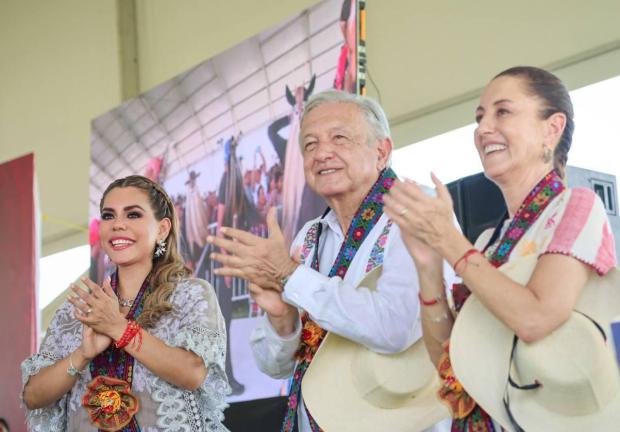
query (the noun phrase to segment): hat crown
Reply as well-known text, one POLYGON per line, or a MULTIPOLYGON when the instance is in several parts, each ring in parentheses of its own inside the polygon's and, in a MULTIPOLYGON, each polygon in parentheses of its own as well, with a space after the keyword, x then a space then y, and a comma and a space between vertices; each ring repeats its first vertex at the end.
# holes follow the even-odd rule
POLYGON ((387 409, 396 408, 402 405, 425 389, 433 380, 435 371, 427 352, 424 348, 423 341, 419 340, 413 348, 397 354, 385 355, 374 353, 367 349, 358 350, 358 355, 353 357, 351 362, 353 381, 355 387, 359 395, 370 403, 378 407, 387 409), (399 361, 393 361, 398 357, 399 361))
POLYGON ((566 416, 581 416, 595 413, 603 408, 618 394, 619 388, 618 371, 613 357, 602 334, 591 320, 580 314, 574 313, 570 320, 553 332, 551 336, 531 344, 519 343, 515 350, 514 364, 520 384, 527 384, 537 381, 542 385, 537 389, 526 391, 528 396, 547 409, 566 416))

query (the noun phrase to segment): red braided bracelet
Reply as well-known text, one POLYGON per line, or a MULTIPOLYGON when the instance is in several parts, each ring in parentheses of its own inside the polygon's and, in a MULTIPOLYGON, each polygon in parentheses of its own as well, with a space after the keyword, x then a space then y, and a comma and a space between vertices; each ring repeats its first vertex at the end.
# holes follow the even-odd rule
POLYGON ((473 248, 472 248, 468 250, 454 263, 453 268, 454 269, 456 273, 460 275, 461 273, 457 268, 462 261, 466 266, 469 257, 475 254, 480 253, 477 249, 473 248))
POLYGON ((436 304, 444 298, 443 295, 439 295, 431 300, 428 301, 424 299, 423 298, 419 292, 418 295, 420 301, 422 305, 427 306, 431 306, 436 304))
POLYGON ((120 339, 116 341, 114 341, 114 345, 117 349, 121 349, 128 345, 134 338, 139 333, 139 342, 140 342, 139 346, 141 346, 141 339, 142 341, 141 332, 141 328, 136 321, 129 320, 126 327, 124 332, 120 339))

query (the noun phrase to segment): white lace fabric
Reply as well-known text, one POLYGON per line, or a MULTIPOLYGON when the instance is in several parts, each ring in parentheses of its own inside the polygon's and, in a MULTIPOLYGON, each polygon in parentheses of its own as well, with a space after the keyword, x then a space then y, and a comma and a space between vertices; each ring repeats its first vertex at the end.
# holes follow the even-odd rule
MULTIPOLYGON (((225 399, 230 392, 224 369, 226 342, 225 326, 213 288, 205 281, 197 279, 187 279, 178 284, 170 299, 174 307, 173 311, 162 317, 149 332, 171 346, 178 347, 194 352, 204 361, 208 371, 207 376, 201 386, 195 391, 181 389, 159 378, 138 362, 134 363, 132 391, 140 401, 140 410, 136 416, 142 430, 147 431, 219 432, 228 430, 222 425, 223 411, 227 406, 225 399)), ((73 316, 73 307, 66 301, 56 312, 39 352, 22 363, 22 376, 24 387, 30 378, 42 369, 69 355, 81 342, 82 326, 73 316)), ((27 411, 28 428, 32 431, 65 431, 69 430, 96 431, 81 403, 87 385, 92 378, 88 369, 79 377, 71 391, 53 404, 45 408, 27 411)))

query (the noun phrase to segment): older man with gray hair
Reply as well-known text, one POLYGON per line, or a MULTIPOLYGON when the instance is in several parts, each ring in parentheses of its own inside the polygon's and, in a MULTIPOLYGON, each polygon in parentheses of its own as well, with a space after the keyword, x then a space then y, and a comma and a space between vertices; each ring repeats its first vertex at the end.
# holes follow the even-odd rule
MULTIPOLYGON (((303 157, 305 178, 310 187, 328 203, 329 207, 322 216, 307 222, 287 250, 273 209, 268 214, 269 238, 260 238, 245 232, 229 228, 222 230, 227 238, 208 238, 213 243, 228 251, 230 255, 214 254, 214 258, 223 264, 217 274, 246 278, 250 283, 250 293, 266 313, 252 334, 251 345, 260 370, 275 378, 293 377, 287 411, 282 428, 285 432, 298 430, 303 432, 361 430, 419 431, 431 426, 448 413, 435 405, 433 392, 429 390, 432 408, 418 409, 417 414, 408 414, 396 408, 408 406, 414 398, 407 390, 382 389, 382 382, 372 387, 375 396, 368 397, 359 388, 359 401, 345 401, 341 408, 335 408, 344 391, 329 384, 323 390, 326 397, 336 395, 331 409, 315 408, 306 397, 305 373, 313 368, 313 363, 328 347, 317 353, 322 342, 333 335, 331 347, 347 345, 362 347, 362 351, 382 354, 407 353, 421 337, 422 329, 419 317, 418 280, 416 269, 403 243, 399 229, 383 212, 383 197, 397 178, 390 166, 392 144, 387 118, 381 106, 369 98, 336 91, 327 91, 313 96, 305 106, 300 131, 300 146, 303 157), (349 410, 349 406, 358 406, 364 414, 349 410), (381 415, 370 418, 371 408, 381 415), (404 401, 395 401, 404 395, 404 401)), ((435 373, 427 358, 423 372, 431 377, 435 373)), ((416 362, 412 360, 409 375, 417 375, 416 362)), ((321 363, 318 375, 330 368, 329 364, 321 363)), ((406 382, 409 377, 398 377, 406 382)), ((447 265, 446 274, 452 272, 447 265)))

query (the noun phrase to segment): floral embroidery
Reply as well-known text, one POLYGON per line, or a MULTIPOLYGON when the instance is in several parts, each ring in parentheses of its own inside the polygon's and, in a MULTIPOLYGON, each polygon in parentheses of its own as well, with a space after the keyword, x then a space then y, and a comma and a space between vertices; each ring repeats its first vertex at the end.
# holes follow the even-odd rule
POLYGON ((362 227, 355 229, 353 233, 353 239, 358 241, 364 237, 365 231, 362 227))
MULTIPOLYGON (((180 389, 159 378, 138 362, 134 364, 131 387, 132 392, 140 401, 151 399, 156 411, 145 412, 141 418, 148 424, 140 425, 142 431, 222 432, 227 430, 222 424, 226 396, 230 391, 224 371, 226 344, 225 325, 217 309, 217 299, 213 289, 206 281, 195 279, 186 279, 177 284, 169 300, 173 306, 173 311, 163 316, 149 332, 171 346, 178 347, 194 352, 203 360, 209 371, 205 380, 197 390, 192 391, 180 389)), ((73 316, 73 306, 66 301, 59 309, 49 327, 39 353, 25 360, 22 365, 22 378, 24 384, 41 369, 65 357, 80 345, 82 326, 73 316)), ((79 378, 71 391, 49 407, 27 411, 28 430, 35 432, 62 432, 70 430, 69 423, 76 421, 87 421, 84 417, 87 413, 82 404, 83 397, 92 378, 88 368, 79 378)))
POLYGON ((525 233, 536 221, 540 215, 552 200, 562 192, 565 188, 558 173, 553 169, 534 187, 516 212, 512 221, 507 229, 507 233, 500 241, 499 245, 495 250, 489 260, 494 266, 498 267, 507 261, 510 254, 517 243, 525 233))
POLYGON ((130 385, 127 381, 102 375, 92 380, 88 387, 83 399, 83 404, 86 409, 93 424, 100 429, 106 431, 117 431, 122 429, 130 423, 133 417, 138 410, 139 404, 137 399, 131 392, 130 385))
MULTIPOLYGON (((134 366, 134 358, 124 350, 116 348, 112 343, 108 348, 93 359, 89 366, 90 374, 94 379, 91 384, 99 382, 95 379, 103 375, 107 378, 117 378, 126 383, 131 390, 134 366)), ((132 306, 126 316, 129 319, 137 319, 143 309, 146 298, 150 291, 150 275, 148 275, 143 282, 132 306)), ((137 420, 131 415, 123 426, 112 430, 119 430, 124 428, 124 432, 136 432, 140 430, 137 420)), ((111 276, 110 285, 114 292, 117 292, 118 284, 118 271, 111 276)), ((86 396, 83 400, 83 404, 87 404, 86 396)), ((138 409, 137 401, 134 409, 138 409)), ((100 429, 105 430, 101 426, 100 429)), ((91 414, 91 421, 93 417, 91 414)))
MULTIPOLYGON (((351 263, 364 240, 383 214, 383 196, 393 184, 396 177, 395 173, 390 169, 386 169, 381 174, 369 192, 357 211, 348 230, 339 252, 330 270, 329 277, 337 276, 344 278, 351 263)), ((302 316, 303 327, 300 346, 296 354, 297 364, 290 389, 288 406, 281 431, 286 432, 291 432, 295 427, 302 378, 327 332, 316 324, 306 312, 302 316)), ((310 251, 314 250, 311 266, 317 271, 319 267, 317 242, 320 237, 322 228, 319 221, 311 227, 304 240, 302 251, 306 252, 303 261, 308 257, 310 251), (316 231, 312 230, 316 225, 316 231)), ((309 412, 307 412, 312 432, 317 432, 321 431, 309 412)))
MULTIPOLYGON (((507 262, 509 257, 516 245, 523 237, 527 231, 537 220, 549 203, 562 192, 565 188, 557 172, 553 169, 534 187, 519 208, 503 236, 495 248, 487 247, 485 251, 485 256, 493 266, 498 267, 507 262)), ((446 343, 440 360, 439 371, 441 379, 441 387, 438 393, 439 398, 451 408, 454 418, 452 426, 452 432, 463 432, 468 431, 491 432, 495 431, 491 418, 468 394, 454 375, 449 356, 449 344, 446 343)), ((471 292, 462 283, 453 285, 453 297, 456 310, 459 311, 471 292)), ((532 241, 532 244, 524 244, 520 251, 521 256, 536 250, 536 246, 532 241)))
POLYGON ((454 374, 449 355, 449 341, 446 341, 443 348, 443 352, 440 358, 438 370, 439 375, 442 381, 442 386, 438 392, 439 398, 447 404, 451 410, 453 418, 464 418, 475 408, 476 404, 474 400, 465 392, 462 386, 454 374))
POLYGON ((370 220, 374 217, 375 213, 375 210, 371 209, 366 209, 362 214, 362 218, 365 220, 370 220))
POLYGON ((299 255, 300 262, 305 262, 308 257, 315 246, 320 222, 317 222, 310 227, 304 239, 304 241, 300 248, 299 255))
POLYGON ((350 247, 356 250, 359 248, 368 234, 377 222, 383 213, 383 196, 392 186, 396 177, 395 173, 390 169, 386 169, 375 183, 359 208, 351 223, 340 251, 332 268, 332 276, 336 275, 336 270, 344 266, 348 268, 352 260, 343 253, 344 247, 350 247), (372 212, 372 219, 365 219, 362 215, 369 210, 372 212))
POLYGON ((438 372, 441 379, 441 386, 438 392, 439 398, 448 406, 452 413, 453 421, 451 430, 454 432, 466 431, 483 432, 495 432, 492 420, 488 414, 478 406, 474 400, 464 389, 454 374, 449 355, 449 341, 446 341, 443 347, 443 352, 440 358, 438 372))
POLYGON ((302 317, 303 331, 302 329, 301 338, 302 342, 295 356, 297 361, 306 361, 310 362, 314 356, 327 332, 312 320, 307 313, 304 313, 302 317))
POLYGON ((545 229, 549 229, 554 227, 556 225, 556 221, 555 219, 557 215, 557 212, 556 212, 546 221, 545 225, 545 229))
POLYGON ((368 273, 375 268, 382 264, 383 264, 384 253, 388 235, 393 222, 391 219, 386 224, 383 230, 378 239, 374 245, 369 258, 368 262, 366 266, 365 272, 368 273))
POLYGON ((344 278, 345 274, 346 274, 347 268, 345 266, 340 266, 336 272, 336 275, 342 278, 344 278))

